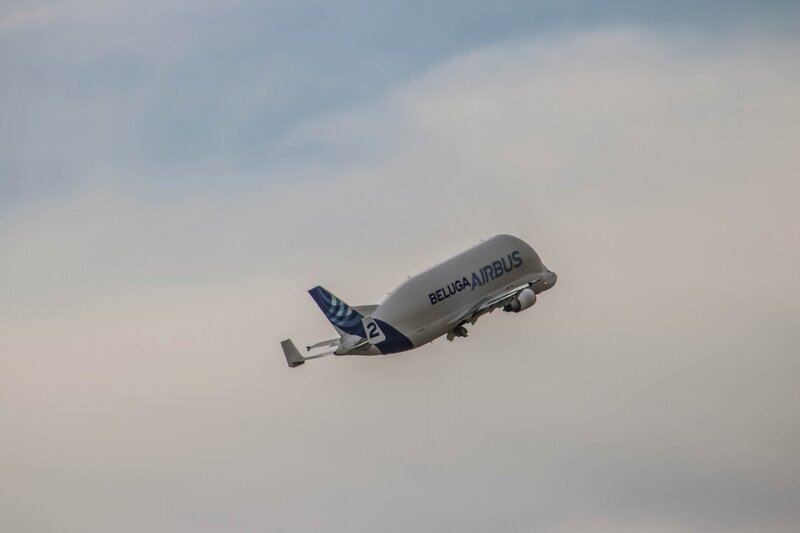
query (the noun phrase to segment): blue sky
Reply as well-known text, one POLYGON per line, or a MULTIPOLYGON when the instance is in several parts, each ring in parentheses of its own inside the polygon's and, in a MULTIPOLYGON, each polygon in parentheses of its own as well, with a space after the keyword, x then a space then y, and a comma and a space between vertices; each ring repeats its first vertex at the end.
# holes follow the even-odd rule
POLYGON ((794 532, 800 523, 800 407, 797 348, 800 254, 800 150, 800 60, 796 4, 773 2, 557 2, 337 3, 161 2, 151 5, 122 2, 3 3, 0 17, 0 129, 0 529, 12 531, 331 531, 794 532), (399 357, 322 359, 293 370, 287 368, 278 343, 289 336, 299 345, 331 337, 332 331, 305 290, 320 283, 352 305, 377 303, 391 287, 412 274, 496 233, 514 233, 532 244, 560 280, 526 313, 483 318, 464 340, 434 343, 399 357))
POLYGON ((326 145, 310 145, 287 150, 280 143, 299 124, 376 99, 449 58, 490 44, 580 32, 596 28, 633 25, 678 35, 685 30, 713 36, 765 34, 790 36, 798 14, 794 3, 740 2, 583 2, 471 2, 409 3, 324 2, 191 2, 136 6, 121 2, 93 3, 5 4, 1 36, 3 44, 0 59, 9 75, 2 90, 3 210, 35 197, 75 193, 89 181, 122 182, 127 186, 187 191, 216 184, 221 178, 199 176, 198 168, 217 162, 228 184, 254 172, 298 166, 298 159, 319 161, 334 156, 326 145), (95 175, 101 166, 126 170, 95 175))

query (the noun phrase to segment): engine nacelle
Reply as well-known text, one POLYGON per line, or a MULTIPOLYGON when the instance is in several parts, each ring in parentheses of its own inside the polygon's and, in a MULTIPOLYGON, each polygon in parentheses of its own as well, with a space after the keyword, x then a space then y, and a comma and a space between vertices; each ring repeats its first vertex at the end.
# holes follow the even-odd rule
POLYGON ((525 288, 517 294, 516 298, 502 308, 504 311, 517 313, 529 308, 535 304, 536 300, 536 293, 529 288, 525 288))

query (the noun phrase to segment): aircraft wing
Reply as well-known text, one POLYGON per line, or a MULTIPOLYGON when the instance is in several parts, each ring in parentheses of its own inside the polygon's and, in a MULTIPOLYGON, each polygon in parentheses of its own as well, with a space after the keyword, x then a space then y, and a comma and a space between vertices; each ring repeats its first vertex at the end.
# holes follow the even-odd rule
POLYGON ((512 302, 519 291, 529 287, 539 280, 537 279, 532 281, 510 289, 500 294, 487 299, 479 303, 468 312, 460 316, 451 323, 454 328, 467 323, 475 324, 480 316, 491 312, 512 302))

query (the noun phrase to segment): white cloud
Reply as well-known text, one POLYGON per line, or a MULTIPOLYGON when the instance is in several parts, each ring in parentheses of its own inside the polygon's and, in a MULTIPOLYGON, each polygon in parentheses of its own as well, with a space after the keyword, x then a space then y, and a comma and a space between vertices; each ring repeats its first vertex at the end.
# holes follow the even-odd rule
POLYGON ((724 43, 623 29, 490 47, 452 60, 374 102, 297 128, 282 149, 329 146, 337 165, 323 174, 320 162, 299 164, 268 185, 242 185, 187 197, 155 198, 115 186, 14 213, 0 230, 0 277, 6 297, 0 305, 0 422, 5 436, 0 513, 17 530, 267 529, 526 530, 570 531, 661 527, 665 530, 786 530, 797 524, 798 460, 796 342, 800 220, 796 212, 800 104, 796 44, 759 40, 724 43), (325 360, 286 370, 276 342, 291 334, 300 343, 330 334, 303 290, 319 281, 355 304, 377 300, 394 282, 484 237, 500 231, 518 234, 533 244, 561 280, 528 315, 491 317, 477 325, 466 342, 440 342, 409 355, 371 360, 325 360))

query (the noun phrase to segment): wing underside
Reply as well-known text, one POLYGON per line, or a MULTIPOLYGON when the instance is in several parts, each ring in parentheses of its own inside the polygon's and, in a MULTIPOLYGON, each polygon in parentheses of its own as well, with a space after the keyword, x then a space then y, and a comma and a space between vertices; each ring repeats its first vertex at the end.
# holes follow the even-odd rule
MULTIPOLYGON (((520 291, 531 286, 539 280, 537 279, 530 282, 525 283, 493 296, 479 303, 467 312, 459 316, 451 322, 452 328, 450 329, 455 329, 469 323, 474 325, 480 317, 512 302, 517 296, 520 291)), ((450 333, 447 338, 452 339, 452 333, 450 333)))

